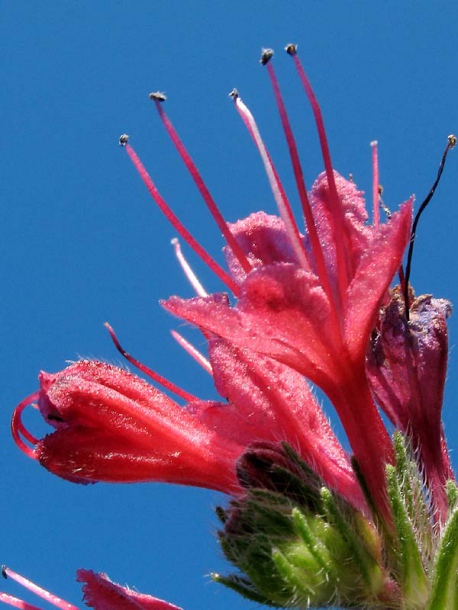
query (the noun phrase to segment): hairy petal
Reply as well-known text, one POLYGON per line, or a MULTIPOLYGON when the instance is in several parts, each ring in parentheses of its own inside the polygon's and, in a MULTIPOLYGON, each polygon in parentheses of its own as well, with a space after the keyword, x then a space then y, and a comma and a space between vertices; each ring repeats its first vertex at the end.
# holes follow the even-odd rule
POLYGON ((42 415, 57 430, 40 441, 36 449, 37 457, 44 466, 59 476, 75 482, 126 482, 154 480, 207 487, 229 492, 237 490, 234 463, 243 448, 210 430, 164 394, 141 379, 122 369, 96 361, 81 361, 55 375, 41 374, 42 387, 39 404, 42 415))
MULTIPOLYGON (((334 176, 338 195, 343 211, 344 226, 339 228, 343 235, 348 258, 349 272, 353 274, 363 253, 368 249, 371 239, 371 229, 366 223, 368 218, 362 191, 358 190, 354 183, 342 177, 338 172, 334 171, 334 176)), ((326 172, 322 172, 319 176, 312 187, 311 200, 315 222, 322 245, 328 271, 334 283, 336 282, 336 238, 332 230, 335 223, 331 219, 333 207, 330 198, 330 194, 326 172)))
POLYGON ((338 345, 330 322, 331 312, 329 303, 316 277, 292 264, 285 263, 256 269, 249 274, 242 286, 239 300, 233 309, 222 303, 216 303, 212 297, 185 300, 178 297, 172 297, 162 303, 168 311, 228 340, 238 347, 252 350, 273 358, 297 370, 321 386, 335 376, 336 363, 333 359, 338 345))
POLYGON ((210 355, 216 388, 221 395, 227 398, 228 404, 210 403, 194 411, 201 421, 213 429, 239 443, 247 445, 256 441, 285 441, 294 448, 305 461, 314 468, 331 488, 336 490, 356 506, 363 507, 365 503, 348 458, 303 376, 292 369, 269 358, 245 349, 239 349, 223 339, 211 339, 210 344, 210 355))
MULTIPOLYGON (((269 215, 264 212, 257 212, 232 224, 228 223, 229 228, 254 268, 288 262, 298 264, 297 256, 292 247, 282 219, 277 216, 269 215)), ((233 254, 231 249, 226 246, 224 250, 229 270, 236 281, 241 282, 246 278, 246 274, 233 254)))
POLYGON ((86 605, 97 610, 181 610, 179 607, 149 595, 139 593, 128 588, 115 583, 108 578, 106 574, 96 573, 90 570, 81 569, 77 571, 77 581, 84 583, 83 588, 84 595, 83 599, 86 605))
POLYGON ((394 213, 389 222, 381 226, 373 235, 370 248, 362 257, 352 281, 347 292, 347 300, 345 310, 345 341, 351 354, 358 360, 363 359, 370 333, 374 325, 381 302, 401 263, 404 252, 410 238, 413 199, 403 204, 399 212, 394 213))

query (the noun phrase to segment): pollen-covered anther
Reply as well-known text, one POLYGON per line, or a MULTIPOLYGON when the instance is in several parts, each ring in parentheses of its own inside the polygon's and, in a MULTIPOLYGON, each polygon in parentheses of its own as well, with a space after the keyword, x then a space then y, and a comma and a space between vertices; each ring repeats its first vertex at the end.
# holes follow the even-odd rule
POLYGON ((230 97, 235 100, 236 99, 239 97, 239 94, 237 89, 235 88, 234 87, 228 95, 230 97))
POLYGON ((122 134, 119 138, 119 145, 124 147, 125 146, 128 144, 129 137, 130 136, 126 134, 122 134))
POLYGON ((296 55, 297 51, 297 45, 293 43, 290 43, 286 45, 285 50, 290 56, 296 55))
POLYGON ((167 100, 167 96, 162 92, 158 91, 154 92, 151 92, 149 95, 149 99, 154 101, 163 102, 167 100))
POLYGON ((451 148, 455 147, 455 146, 457 142, 457 138, 455 135, 451 134, 448 137, 448 141, 450 149, 451 148))
POLYGON ((267 48, 269 49, 262 49, 262 53, 261 55, 260 62, 262 65, 266 65, 270 60, 273 57, 274 53, 273 49, 267 48))

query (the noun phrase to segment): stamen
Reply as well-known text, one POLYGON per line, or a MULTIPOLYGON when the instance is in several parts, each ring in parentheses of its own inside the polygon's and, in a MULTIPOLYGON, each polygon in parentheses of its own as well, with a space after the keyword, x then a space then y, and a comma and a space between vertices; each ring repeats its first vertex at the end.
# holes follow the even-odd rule
POLYGON ((372 153, 372 159, 373 181, 373 223, 374 227, 378 227, 380 223, 380 195, 379 178, 378 155, 378 141, 371 141, 372 153))
MULTIPOLYGON (((78 608, 55 595, 45 590, 29 580, 5 566, 2 566, 2 575, 6 578, 8 577, 15 581, 22 586, 51 604, 62 610, 79 610, 78 608)), ((25 610, 29 610, 37 608, 36 606, 29 605, 23 602, 24 606, 16 606, 25 610)))
POLYGON ((211 375, 213 375, 213 371, 210 363, 207 358, 204 357, 202 353, 197 350, 197 349, 180 334, 174 330, 170 330, 173 337, 186 352, 211 375))
POLYGON ((458 139, 452 134, 448 136, 448 141, 441 159, 436 179, 427 196, 421 205, 415 217, 412 227, 410 239, 410 243, 408 252, 405 277, 404 297, 406 316, 407 320, 409 320, 409 310, 410 306, 409 299, 409 284, 414 245, 417 227, 420 217, 432 198, 438 185, 443 172, 449 150, 455 147, 458 139))
POLYGON ((293 168, 297 187, 308 232, 313 257, 316 266, 317 274, 329 300, 334 300, 331 286, 323 252, 316 227, 312 208, 308 196, 296 142, 294 136, 284 102, 279 85, 272 63, 268 63, 273 54, 266 59, 264 56, 269 50, 263 52, 261 63, 267 65, 267 69, 273 89, 288 147, 293 168))
POLYGON ((288 200, 282 184, 274 166, 270 156, 264 144, 253 116, 247 107, 241 100, 236 89, 234 89, 229 95, 233 98, 235 105, 257 148, 260 154, 269 182, 275 200, 281 217, 283 221, 291 243, 300 264, 305 270, 310 270, 311 266, 297 226, 288 200))
POLYGON ((184 226, 178 218, 172 211, 160 194, 144 166, 132 147, 128 142, 128 136, 124 134, 119 138, 120 145, 124 148, 151 195, 163 214, 179 234, 186 242, 228 288, 237 296, 239 292, 239 287, 227 272, 213 259, 184 226))
POLYGON ((178 238, 173 238, 171 242, 174 248, 175 255, 186 277, 198 296, 205 297, 209 295, 205 290, 190 266, 183 254, 181 248, 178 238))
POLYGON ((113 329, 109 323, 105 322, 105 326, 107 329, 116 348, 123 356, 130 363, 163 387, 188 402, 198 399, 195 396, 187 392, 174 384, 148 367, 133 357, 122 348, 113 329))
POLYGON ((161 103, 165 100, 164 94, 151 93, 149 97, 154 101, 161 119, 172 141, 180 155, 197 187, 203 198, 206 205, 217 225, 221 231, 224 238, 236 257, 245 273, 249 273, 253 269, 245 254, 231 232, 224 218, 218 208, 209 190, 205 184, 201 175, 192 159, 178 135, 173 125, 165 112, 161 103))
POLYGON ((0 592, 0 602, 11 606, 12 607, 18 608, 21 610, 43 610, 37 606, 26 602, 20 599, 5 593, 0 592))
POLYGON ((14 410, 11 423, 11 429, 13 438, 17 446, 29 457, 36 460, 36 452, 34 447, 30 447, 24 442, 23 437, 34 446, 38 445, 39 440, 30 433, 25 427, 22 421, 22 414, 24 409, 39 399, 40 392, 38 391, 25 398, 14 410))
POLYGON ((346 255, 345 239, 346 235, 346 226, 343 209, 340 203, 335 182, 330 152, 323 120, 321 110, 313 90, 303 67, 297 54, 297 46, 293 44, 288 44, 285 50, 293 59, 297 71, 307 96, 313 112, 318 132, 323 159, 328 182, 332 212, 330 216, 336 247, 336 263, 338 272, 337 274, 341 296, 344 295, 348 286, 349 280, 352 275, 351 271, 348 267, 352 258, 346 255))

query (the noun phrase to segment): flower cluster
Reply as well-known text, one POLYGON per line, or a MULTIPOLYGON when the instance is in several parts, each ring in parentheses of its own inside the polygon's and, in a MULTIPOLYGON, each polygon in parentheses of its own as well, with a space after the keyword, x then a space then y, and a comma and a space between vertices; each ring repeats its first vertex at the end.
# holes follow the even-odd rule
MULTIPOLYGON (((297 226, 287 195, 251 113, 235 89, 230 95, 260 154, 279 212, 277 217, 260 211, 232 224, 226 223, 163 108, 164 94, 151 94, 161 119, 226 240, 225 253, 228 271, 219 266, 179 221, 160 194, 125 135, 119 139, 159 207, 187 243, 217 275, 231 293, 206 294, 175 242, 176 254, 198 296, 187 300, 174 295, 161 303, 167 311, 199 328, 208 346, 208 360, 177 334, 176 338, 211 374, 221 401, 199 399, 147 369, 124 351, 110 327, 115 344, 128 360, 152 378, 156 387, 121 368, 101 362, 82 360, 55 374, 40 373, 40 390, 24 400, 14 412, 12 431, 19 446, 54 474, 78 483, 156 481, 194 485, 224 492, 231 496, 229 507, 217 511, 222 523, 220 538, 224 553, 239 571, 229 576, 214 575, 215 579, 261 604, 302 608, 331 605, 402 609, 455 607, 458 512, 454 509, 458 498, 441 420, 442 402, 447 363, 447 319, 452 310, 449 302, 426 295, 416 297, 401 264, 412 237, 413 197, 382 221, 376 142, 373 146, 374 171, 373 208, 371 223, 361 190, 334 170, 319 106, 293 44, 288 49, 315 115, 325 169, 308 192, 305 184, 297 147, 268 49, 261 57, 270 77, 291 157, 306 229, 297 226), (310 384, 320 388, 335 408, 351 448, 350 455, 335 436, 310 384), (22 410, 34 402, 54 431, 39 440, 21 422, 22 410), (184 401, 183 407, 170 397, 171 392, 184 401)), ((86 603, 96 608, 117 608, 116 603, 99 602, 92 583, 126 595, 126 591, 84 570, 86 603)), ((146 596, 138 596, 137 604, 118 607, 175 608, 146 596)), ((456 139, 450 136, 438 176, 456 139)))

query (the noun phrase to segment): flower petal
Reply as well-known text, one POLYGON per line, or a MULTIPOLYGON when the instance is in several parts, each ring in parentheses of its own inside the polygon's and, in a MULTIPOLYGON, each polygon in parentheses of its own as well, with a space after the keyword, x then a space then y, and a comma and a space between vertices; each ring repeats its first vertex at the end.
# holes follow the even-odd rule
POLYGON ((115 481, 126 482, 155 480, 207 487, 227 492, 238 490, 235 475, 235 461, 244 449, 235 443, 219 436, 162 393, 141 379, 119 368, 96 361, 81 361, 55 375, 41 374, 43 387, 39 401, 40 410, 47 421, 57 429, 39 442, 36 449, 37 457, 44 466, 59 476, 77 482, 115 481))
POLYGON ((83 588, 84 595, 83 599, 86 605, 97 610, 181 610, 179 607, 149 595, 139 593, 128 588, 115 583, 108 578, 106 574, 100 573, 96 573, 90 570, 81 569, 77 571, 77 581, 84 583, 83 588))
POLYGON ((394 213, 389 221, 374 232, 369 249, 362 257, 347 293, 345 311, 345 342, 352 357, 359 360, 363 359, 372 328, 382 300, 397 271, 400 267, 403 255, 410 238, 410 230, 412 219, 412 211, 413 199, 403 204, 398 212, 394 213))

